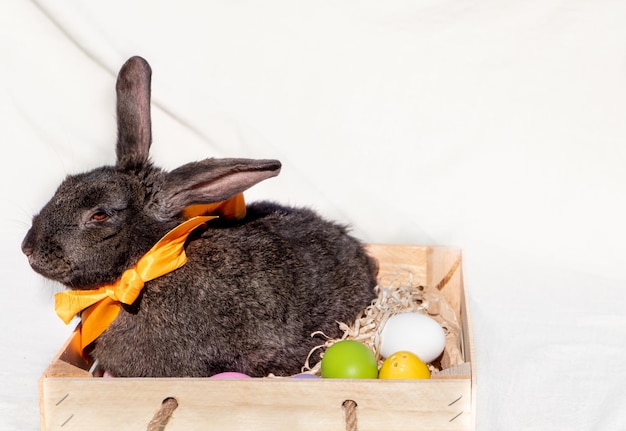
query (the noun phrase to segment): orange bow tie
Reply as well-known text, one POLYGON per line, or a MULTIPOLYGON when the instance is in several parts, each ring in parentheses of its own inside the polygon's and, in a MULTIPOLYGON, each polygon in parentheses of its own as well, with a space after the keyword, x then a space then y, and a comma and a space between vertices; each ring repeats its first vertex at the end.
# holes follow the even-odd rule
POLYGON ((245 204, 242 193, 226 201, 207 205, 195 205, 187 208, 182 215, 191 218, 170 231, 162 238, 140 259, 134 267, 125 271, 117 282, 91 290, 69 290, 55 294, 55 311, 65 323, 69 324, 73 317, 82 311, 80 332, 81 340, 81 349, 85 348, 107 329, 119 314, 122 303, 130 305, 136 300, 146 282, 166 274, 184 265, 187 261, 184 245, 188 235, 201 225, 218 216, 201 214, 219 214, 227 218, 242 219, 245 215, 245 204))

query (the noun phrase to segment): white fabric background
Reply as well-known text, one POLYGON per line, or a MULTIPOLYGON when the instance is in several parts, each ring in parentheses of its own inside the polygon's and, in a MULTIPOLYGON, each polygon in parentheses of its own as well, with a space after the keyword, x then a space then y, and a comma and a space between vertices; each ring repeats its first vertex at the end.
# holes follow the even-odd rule
POLYGON ((115 162, 114 77, 122 63, 131 55, 142 54, 153 65, 153 160, 168 168, 208 156, 276 157, 284 163, 281 175, 250 190, 248 200, 263 198, 313 206, 327 216, 353 225, 355 235, 368 242, 456 245, 463 248, 477 353, 479 430, 626 430, 626 273, 626 3, 618 0, 402 1, 140 1, 110 0, 105 2, 4 0, 0 5, 0 140, 2 144, 0 248, 1 302, 0 430, 34 430, 39 429, 37 379, 70 331, 54 314, 52 296, 60 288, 32 273, 18 247, 33 215, 46 202, 65 175, 115 162))

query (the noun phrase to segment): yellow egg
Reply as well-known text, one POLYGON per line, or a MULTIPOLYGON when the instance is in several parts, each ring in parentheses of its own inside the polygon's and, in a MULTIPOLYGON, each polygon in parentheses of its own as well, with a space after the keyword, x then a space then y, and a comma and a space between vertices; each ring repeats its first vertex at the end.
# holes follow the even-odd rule
POLYGON ((410 352, 402 351, 390 355, 383 363, 379 372, 379 379, 430 379, 430 371, 427 365, 416 356, 410 352))

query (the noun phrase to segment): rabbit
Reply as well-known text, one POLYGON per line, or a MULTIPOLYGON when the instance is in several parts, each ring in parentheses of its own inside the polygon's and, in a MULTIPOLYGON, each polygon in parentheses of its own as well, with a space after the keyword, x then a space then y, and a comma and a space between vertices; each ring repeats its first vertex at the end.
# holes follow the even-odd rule
MULTIPOLYGON (((115 319, 89 347, 88 353, 106 373, 118 377, 206 377, 229 371, 257 377, 270 375, 285 376, 299 373, 311 349, 325 342, 311 335, 318 330, 330 337, 341 337, 338 322, 350 323, 374 300, 378 262, 368 255, 363 244, 350 235, 348 226, 324 219, 312 210, 263 201, 248 204, 242 220, 214 219, 189 237, 186 244, 187 264, 145 284, 135 303, 124 305, 115 319)), ((48 203, 35 215, 21 247, 34 271, 73 290, 88 290, 117 281, 125 270, 133 266, 165 233, 185 220, 181 212, 188 206, 226 200, 259 182, 278 175, 282 166, 278 160, 257 160, 237 158, 209 159, 189 163, 168 172, 153 165, 148 153, 152 142, 150 104, 151 68, 143 58, 136 56, 124 63, 117 77, 117 124, 116 165, 99 167, 89 172, 67 176, 48 203)))

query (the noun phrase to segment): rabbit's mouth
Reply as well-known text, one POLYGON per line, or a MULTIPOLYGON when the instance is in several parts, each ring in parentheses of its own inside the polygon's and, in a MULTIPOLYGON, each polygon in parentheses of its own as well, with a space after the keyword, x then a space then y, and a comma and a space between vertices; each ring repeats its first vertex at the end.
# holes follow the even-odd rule
POLYGON ((33 236, 29 233, 22 244, 22 251, 27 258, 30 266, 35 272, 48 279, 60 283, 73 290, 87 290, 97 288, 102 282, 96 275, 85 271, 81 267, 83 264, 79 262, 74 262, 67 257, 59 245, 52 247, 42 248, 33 240, 33 236))
POLYGON ((70 284, 70 281, 67 276, 69 272, 62 263, 53 267, 43 264, 45 260, 37 258, 35 254, 26 254, 29 264, 33 270, 44 277, 49 279, 55 281, 62 283, 66 285, 70 284))
POLYGON ((62 284, 71 289, 85 289, 74 287, 78 284, 73 279, 73 274, 76 275, 69 263, 62 259, 53 261, 55 263, 51 265, 49 257, 34 252, 30 250, 24 250, 30 266, 35 272, 48 279, 62 284))
POLYGON ((49 278, 47 277, 47 273, 48 271, 41 265, 40 264, 40 259, 37 259, 36 255, 34 254, 32 250, 27 250, 23 249, 23 251, 27 258, 29 264, 32 269, 36 272, 43 276, 49 278))

